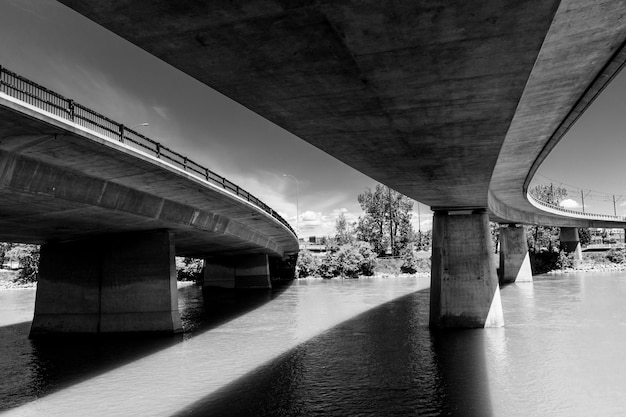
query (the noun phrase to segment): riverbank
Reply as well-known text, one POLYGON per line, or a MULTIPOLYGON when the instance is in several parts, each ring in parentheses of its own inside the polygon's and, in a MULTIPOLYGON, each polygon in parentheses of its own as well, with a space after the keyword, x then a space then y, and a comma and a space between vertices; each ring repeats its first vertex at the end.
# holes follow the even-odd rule
MULTIPOLYGON (((33 289, 37 287, 37 282, 27 283, 18 283, 14 281, 19 271, 17 270, 12 270, 0 269, 0 291, 7 290, 16 290, 33 289)), ((180 288, 188 286, 195 284, 193 281, 177 281, 177 287, 180 288)))
MULTIPOLYGON (((602 260, 597 258, 597 256, 588 256, 585 253, 583 262, 573 268, 566 268, 562 270, 554 270, 546 273, 551 274, 576 273, 585 272, 613 272, 626 271, 626 263, 620 264, 602 260)), ((399 272, 399 266, 395 265, 398 260, 389 260, 378 266, 373 276, 360 276, 361 279, 366 278, 388 279, 401 278, 421 278, 430 277, 430 269, 424 269, 412 274, 399 272)), ((17 276, 19 270, 10 270, 0 269, 0 291, 5 290, 19 290, 36 288, 37 283, 17 283, 13 281, 17 276)), ((191 281, 177 281, 178 288, 195 284, 191 281)), ((296 279, 300 280, 320 280, 325 279, 318 276, 309 276, 296 279)), ((329 279, 347 279, 351 280, 355 278, 347 278, 337 277, 329 279)))
POLYGON ((584 262, 572 268, 566 268, 557 270, 549 271, 548 274, 574 273, 587 272, 615 272, 626 271, 626 264, 606 263, 602 263, 584 262))
POLYGON ((36 288, 37 283, 18 283, 14 281, 18 274, 19 270, 12 270, 0 269, 0 290, 12 290, 29 289, 36 288))
POLYGON ((345 280, 368 279, 385 279, 408 278, 426 278, 430 277, 430 271, 426 272, 418 272, 413 274, 403 273, 382 273, 378 272, 373 275, 369 276, 359 276, 358 278, 342 277, 341 276, 330 278, 325 278, 318 276, 311 276, 296 278, 296 280, 345 280))
POLYGON ((550 274, 573 273, 588 272, 615 272, 626 271, 626 263, 614 263, 609 260, 605 252, 594 252, 591 251, 582 253, 582 261, 580 261, 573 267, 553 270, 548 272, 550 274))

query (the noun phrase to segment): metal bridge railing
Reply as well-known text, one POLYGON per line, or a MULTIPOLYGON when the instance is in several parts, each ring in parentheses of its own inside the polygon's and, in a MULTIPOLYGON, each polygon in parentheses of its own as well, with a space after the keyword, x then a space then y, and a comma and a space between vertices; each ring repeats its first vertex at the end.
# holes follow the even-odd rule
POLYGON ((564 208, 560 206, 545 202, 538 199, 531 194, 527 192, 527 198, 533 205, 548 209, 547 211, 559 213, 572 215, 578 218, 590 219, 605 220, 622 222, 626 222, 626 216, 619 216, 602 214, 598 214, 579 211, 564 208))
POLYGON ((263 202, 234 183, 184 156, 137 132, 65 97, 0 66, 0 92, 52 114, 74 123, 86 129, 140 150, 180 168, 197 178, 216 185, 240 197, 266 212, 282 224, 295 235, 295 232, 285 219, 263 202))

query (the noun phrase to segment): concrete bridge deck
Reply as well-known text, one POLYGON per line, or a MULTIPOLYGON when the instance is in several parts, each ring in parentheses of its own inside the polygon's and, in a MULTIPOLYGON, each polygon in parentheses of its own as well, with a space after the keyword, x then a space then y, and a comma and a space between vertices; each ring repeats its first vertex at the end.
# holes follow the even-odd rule
POLYGON ((36 305, 31 335, 58 333, 173 332, 182 330, 176 294, 175 254, 205 258, 205 284, 233 288, 271 288, 271 277, 281 277, 290 268, 282 260, 298 251, 297 237, 285 220, 259 200, 226 179, 174 152, 96 113, 0 67, 0 235, 0 240, 42 244, 36 305))
POLYGON ((49 241, 70 241, 100 235, 162 229, 175 233, 176 255, 201 257, 261 253, 281 257, 298 251, 297 239, 289 227, 254 204, 237 195, 176 167, 172 164, 73 123, 53 116, 0 92, 0 240, 42 244, 49 241))

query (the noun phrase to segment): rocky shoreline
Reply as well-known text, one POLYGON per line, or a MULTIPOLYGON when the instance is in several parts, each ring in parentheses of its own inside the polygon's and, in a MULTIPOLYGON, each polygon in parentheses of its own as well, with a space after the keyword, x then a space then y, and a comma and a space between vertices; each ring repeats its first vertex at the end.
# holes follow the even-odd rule
POLYGON ((573 268, 566 268, 562 270, 557 270, 549 271, 548 274, 574 273, 583 272, 615 272, 626 271, 626 264, 602 263, 583 263, 573 268))

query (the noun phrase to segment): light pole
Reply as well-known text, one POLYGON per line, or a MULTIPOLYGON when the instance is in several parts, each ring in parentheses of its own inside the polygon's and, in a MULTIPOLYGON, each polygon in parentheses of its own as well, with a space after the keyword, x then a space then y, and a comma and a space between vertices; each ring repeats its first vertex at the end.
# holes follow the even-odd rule
POLYGON ((131 130, 138 127, 143 126, 149 126, 149 123, 146 122, 142 123, 134 125, 128 129, 132 129, 131 130))
POLYGON ((284 177, 290 177, 294 179, 296 183, 297 194, 296 195, 296 234, 298 237, 299 233, 299 183, 298 179, 294 176, 290 174, 283 174, 284 177))

